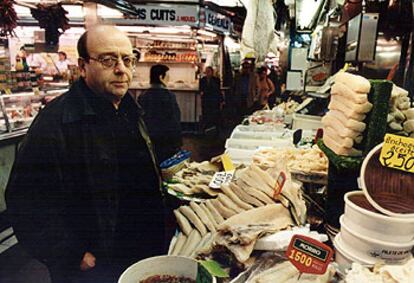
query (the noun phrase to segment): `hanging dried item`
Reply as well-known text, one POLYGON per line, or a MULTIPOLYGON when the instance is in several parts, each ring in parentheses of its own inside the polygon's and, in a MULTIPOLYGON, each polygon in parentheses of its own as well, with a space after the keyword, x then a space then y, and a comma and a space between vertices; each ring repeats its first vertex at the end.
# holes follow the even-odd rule
POLYGON ((2 0, 0 4, 0 37, 4 37, 8 35, 12 35, 11 36, 15 35, 14 30, 13 32, 14 29, 17 25, 17 15, 14 9, 13 4, 14 6, 14 1, 12 0, 2 0))
POLYGON ((34 18, 39 21, 39 26, 45 29, 45 34, 46 44, 54 46, 58 44, 59 40, 59 36, 64 33, 65 30, 69 29, 69 20, 65 15, 69 13, 62 7, 61 3, 50 5, 41 4, 37 4, 37 9, 31 9, 31 13, 34 18))

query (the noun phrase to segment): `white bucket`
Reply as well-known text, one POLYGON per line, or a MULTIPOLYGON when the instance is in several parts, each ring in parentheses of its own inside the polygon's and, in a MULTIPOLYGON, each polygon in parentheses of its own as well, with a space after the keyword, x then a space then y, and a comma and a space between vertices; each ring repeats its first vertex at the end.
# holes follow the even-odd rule
POLYGON ((408 243, 414 241, 414 218, 400 218, 392 217, 381 214, 378 212, 374 212, 361 207, 351 201, 351 197, 360 196, 365 198, 365 194, 361 191, 352 191, 344 195, 345 205, 345 212, 343 218, 343 223, 353 231, 357 231, 362 235, 374 239, 394 243, 408 243))
MULTIPOLYGON (((151 276, 158 275, 168 275, 181 277, 185 277, 196 280, 197 274, 198 265, 196 261, 190 258, 177 256, 159 256, 142 260, 134 264, 124 271, 120 277, 117 283, 138 283, 143 280, 151 276)), ((214 277, 212 283, 217 282, 214 277)))
POLYGON ((375 264, 375 262, 374 261, 368 262, 366 262, 360 258, 352 256, 352 255, 347 252, 345 246, 344 248, 343 243, 341 237, 341 233, 338 233, 335 238, 333 242, 335 250, 335 262, 340 266, 341 270, 345 270, 350 268, 353 262, 356 262, 361 264, 365 266, 371 266, 375 264))
POLYGON ((343 215, 340 219, 341 229, 341 237, 344 250, 349 254, 355 258, 360 258, 363 262, 383 261, 387 264, 400 264, 412 258, 411 250, 414 245, 414 241, 406 243, 394 243, 377 240, 367 236, 362 235, 358 232, 350 229, 343 221, 343 215))

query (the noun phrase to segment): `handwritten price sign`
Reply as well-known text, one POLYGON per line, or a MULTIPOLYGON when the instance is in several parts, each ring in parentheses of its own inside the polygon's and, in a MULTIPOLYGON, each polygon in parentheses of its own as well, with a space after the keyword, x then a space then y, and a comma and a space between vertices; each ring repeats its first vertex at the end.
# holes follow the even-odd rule
POLYGON ((234 170, 227 172, 220 171, 222 172, 216 172, 213 177, 208 186, 214 189, 220 189, 222 184, 227 184, 231 182, 233 178, 234 174, 234 170))
POLYGON ((300 235, 294 235, 292 239, 286 252, 286 255, 290 261, 301 273, 324 274, 330 262, 333 255, 333 250, 328 246, 320 242, 309 237, 304 236, 300 235))
POLYGON ((408 172, 414 173, 414 139, 390 134, 387 134, 384 139, 384 144, 383 144, 380 156, 380 161, 383 166, 400 170, 408 172))

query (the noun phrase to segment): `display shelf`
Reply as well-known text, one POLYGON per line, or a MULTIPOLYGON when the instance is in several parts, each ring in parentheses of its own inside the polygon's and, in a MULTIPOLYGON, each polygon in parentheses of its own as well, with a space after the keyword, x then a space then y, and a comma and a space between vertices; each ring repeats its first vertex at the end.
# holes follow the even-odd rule
POLYGON ((195 47, 191 48, 179 47, 167 47, 149 46, 136 46, 136 48, 141 49, 145 49, 162 50, 169 50, 186 51, 196 51, 196 49, 195 47))
POLYGON ((159 63, 176 64, 196 64, 196 62, 192 61, 194 62, 181 62, 169 61, 165 61, 159 60, 161 61, 140 61, 136 63, 153 64, 159 63))

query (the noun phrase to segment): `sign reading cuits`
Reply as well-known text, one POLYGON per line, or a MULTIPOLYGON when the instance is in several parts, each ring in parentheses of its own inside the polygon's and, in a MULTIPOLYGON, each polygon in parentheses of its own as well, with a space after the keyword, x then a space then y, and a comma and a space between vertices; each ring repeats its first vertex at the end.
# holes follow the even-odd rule
POLYGON ((231 22, 230 18, 222 14, 216 12, 209 9, 205 9, 205 26, 210 28, 216 31, 224 33, 230 33, 231 31, 231 26, 232 22, 231 22))
POLYGON ((383 166, 400 170, 407 172, 414 173, 414 139, 390 134, 387 134, 384 139, 384 144, 383 144, 380 156, 380 161, 383 166))
POLYGON ((138 12, 137 18, 131 20, 137 21, 137 24, 154 25, 181 25, 198 26, 199 22, 199 7, 195 5, 168 5, 164 6, 158 5, 134 5, 138 12))
POLYGON ((328 246, 312 238, 300 235, 294 235, 292 239, 286 252, 286 255, 291 263, 302 273, 321 274, 325 273, 333 255, 333 250, 328 246))

